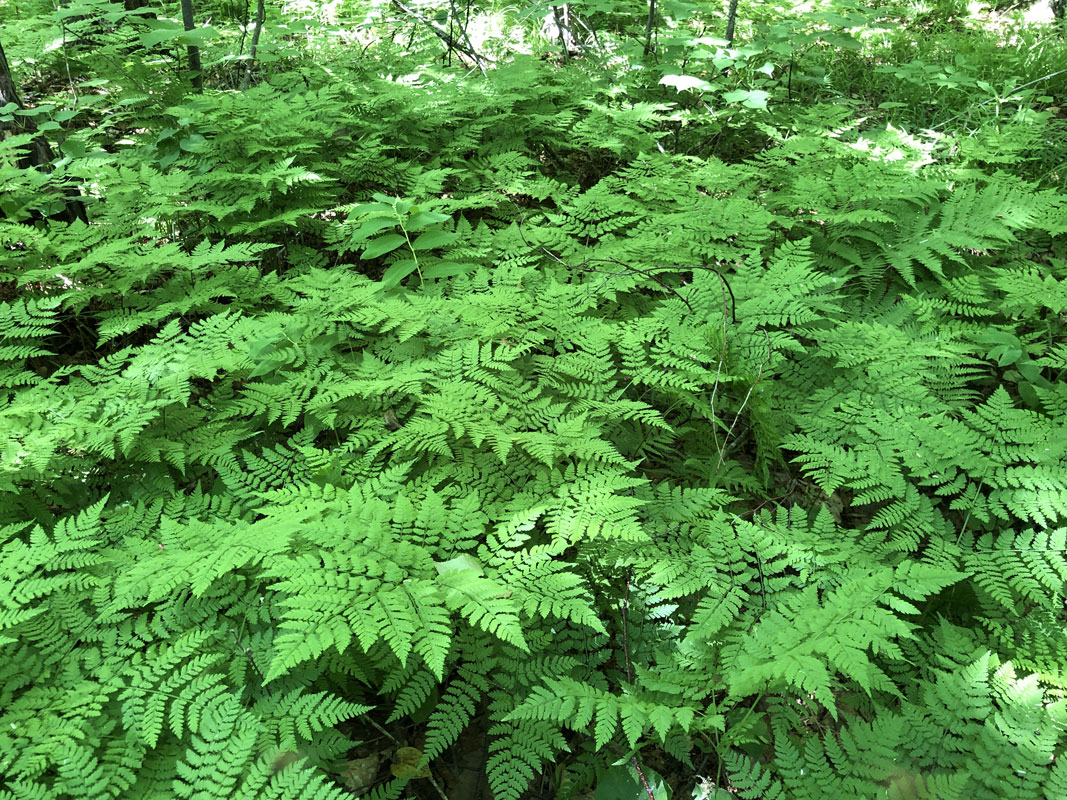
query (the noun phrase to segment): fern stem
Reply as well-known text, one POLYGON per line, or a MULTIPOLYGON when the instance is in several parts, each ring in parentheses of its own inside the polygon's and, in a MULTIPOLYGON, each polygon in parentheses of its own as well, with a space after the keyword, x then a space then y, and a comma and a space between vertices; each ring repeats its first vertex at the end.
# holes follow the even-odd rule
POLYGON ((625 671, 627 683, 632 683, 632 675, 630 657, 628 645, 628 603, 631 580, 631 573, 628 569, 625 585, 623 602, 622 607, 622 625, 623 639, 624 661, 625 671))
POLYGON ((640 781, 648 796, 649 800, 655 800, 654 794, 640 766, 636 754, 630 760, 630 764, 633 766, 637 773, 640 781))

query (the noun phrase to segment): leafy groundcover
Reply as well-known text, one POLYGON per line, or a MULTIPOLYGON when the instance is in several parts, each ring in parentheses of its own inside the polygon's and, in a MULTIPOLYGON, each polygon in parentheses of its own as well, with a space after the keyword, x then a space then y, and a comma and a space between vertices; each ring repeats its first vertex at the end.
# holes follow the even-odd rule
POLYGON ((351 81, 300 68, 242 91, 220 88, 159 102, 145 94, 97 120, 118 145, 102 148, 91 125, 72 135, 50 173, 17 163, 30 134, 4 139, 0 344, 0 798, 208 798, 594 797, 598 798, 1067 798, 1064 597, 1067 580, 1067 206, 1062 193, 988 157, 999 147, 1025 154, 1035 122, 1019 120, 937 152, 893 127, 842 136, 808 123, 762 129, 761 145, 731 159, 666 147, 683 127, 671 105, 621 97, 572 66, 520 55, 482 79, 432 69, 404 78, 358 66, 351 81), (53 220, 74 186, 89 222, 53 220))

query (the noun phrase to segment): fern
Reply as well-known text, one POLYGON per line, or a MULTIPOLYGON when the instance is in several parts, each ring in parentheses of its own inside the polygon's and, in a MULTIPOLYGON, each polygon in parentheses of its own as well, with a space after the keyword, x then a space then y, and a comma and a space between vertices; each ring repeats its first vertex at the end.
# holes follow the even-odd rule
MULTIPOLYGON (((18 166, 26 135, 3 139, 0 297, 0 797, 341 798, 344 763, 410 744, 446 792, 460 751, 480 759, 496 800, 518 800, 539 780, 562 797, 605 793, 631 760, 681 794, 707 769, 706 790, 749 798, 1049 798, 1063 796, 1067 476, 1063 241, 1067 205, 1000 156, 1045 141, 1002 119, 1003 134, 956 137, 958 152, 842 119, 832 136, 805 116, 805 102, 773 105, 779 75, 758 65, 802 43, 785 83, 801 99, 822 89, 807 70, 832 47, 826 19, 750 31, 739 52, 678 30, 651 39, 656 61, 631 70, 623 13, 596 11, 597 41, 566 66, 499 48, 482 81, 429 65, 430 36, 420 21, 405 55, 388 35, 342 66, 313 24, 297 38, 265 32, 258 58, 237 61, 259 85, 231 92, 229 43, 241 38, 225 17, 191 33, 96 0, 47 21, 101 40, 62 43, 73 73, 120 64, 59 129, 61 157, 50 173, 18 166), (207 92, 186 96, 182 68, 155 72, 193 39, 205 49, 207 92), (710 62, 723 81, 665 97, 659 79, 684 59, 695 77, 710 62), (54 220, 73 186, 90 223, 54 220)), ((420 779, 397 778, 366 789, 378 799, 418 794, 420 779)), ((399 29, 388 8, 364 24, 399 29)))

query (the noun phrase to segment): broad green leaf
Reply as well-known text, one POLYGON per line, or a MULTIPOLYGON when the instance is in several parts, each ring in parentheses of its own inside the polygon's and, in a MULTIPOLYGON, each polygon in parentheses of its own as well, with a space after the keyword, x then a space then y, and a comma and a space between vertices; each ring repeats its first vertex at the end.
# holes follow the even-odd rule
POLYGON ((205 137, 199 134, 192 134, 181 139, 179 145, 181 150, 192 153, 203 152, 207 146, 207 141, 205 137))
POLYGON ((428 231, 419 235, 412 244, 413 250, 426 250, 442 247, 455 241, 459 235, 458 233, 448 232, 438 230, 436 231, 428 231))
POLYGON ((765 109, 770 95, 768 92, 761 90, 744 90, 738 89, 724 94, 723 99, 728 102, 733 103, 740 103, 746 107, 755 109, 758 108, 765 109))
POLYGON ((704 80, 696 77, 677 74, 678 75, 667 75, 661 78, 659 82, 662 85, 672 86, 679 92, 686 90, 708 91, 713 88, 711 84, 704 80))
POLYGON ((248 375, 249 378, 254 378, 269 374, 282 366, 285 362, 278 360, 269 358, 258 362, 248 375))
POLYGON ((1042 387, 1046 389, 1052 389, 1054 385, 1041 374, 1041 367, 1035 362, 1027 358, 1018 361, 1015 365, 1025 380, 1042 387))
POLYGON ((462 263, 442 262, 423 268, 422 271, 423 277, 428 280, 433 280, 465 274, 475 269, 477 265, 469 263, 462 263))
POLYGON ((847 33, 836 33, 825 36, 824 39, 827 43, 833 46, 848 50, 857 50, 862 49, 863 45, 858 39, 847 33))
POLYGON ((177 22, 167 22, 153 23, 153 29, 145 33, 140 36, 141 43, 147 48, 153 48, 165 42, 172 41, 184 33, 184 29, 177 22))
POLYGON ((79 158, 84 156, 86 152, 85 144, 82 141, 68 138, 61 143, 61 149, 64 154, 73 158, 79 158))
POLYGON ((349 241, 357 242, 365 240, 383 230, 395 227, 398 221, 394 218, 376 217, 366 221, 350 234, 349 241))
POLYGON ((203 46, 206 42, 219 37, 218 31, 210 26, 195 29, 190 31, 182 31, 175 39, 176 42, 187 46, 203 46))
POLYGON ((405 259, 394 262, 385 272, 381 280, 382 287, 385 289, 390 289, 396 286, 407 277, 418 269, 418 263, 411 259, 405 259))
POLYGON ((348 209, 349 218, 362 215, 394 214, 394 210, 391 204, 377 202, 375 203, 364 203, 353 206, 348 209))
POLYGON ((390 234, 378 238, 372 241, 365 249, 361 257, 364 259, 376 258, 392 251, 406 244, 406 238, 398 234, 390 234))
POLYGON ((405 229, 409 231, 416 231, 421 230, 431 224, 440 223, 450 219, 449 215, 436 212, 424 211, 421 210, 413 212, 405 222, 405 229))

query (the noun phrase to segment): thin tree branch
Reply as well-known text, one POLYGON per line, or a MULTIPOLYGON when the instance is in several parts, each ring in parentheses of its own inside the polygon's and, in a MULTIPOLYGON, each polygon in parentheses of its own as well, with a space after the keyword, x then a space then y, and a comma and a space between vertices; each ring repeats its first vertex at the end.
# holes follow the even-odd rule
POLYGON ((563 63, 567 63, 569 56, 569 49, 567 39, 567 28, 559 7, 554 5, 552 8, 553 18, 557 29, 559 42, 561 47, 563 63))
MULTIPOLYGON (((645 40, 643 54, 645 57, 649 56, 651 49, 651 43, 655 17, 656 13, 656 0, 649 0, 649 8, 645 32, 645 40)), ((732 0, 736 4, 737 0, 732 0)))
POLYGON ((250 85, 252 71, 255 63, 258 44, 260 38, 265 17, 265 4, 264 0, 257 0, 257 14, 256 21, 250 45, 250 51, 249 58, 240 88, 242 92, 247 90, 250 85))
POLYGON ((398 0, 392 0, 392 4, 399 10, 426 26, 448 47, 456 50, 466 55, 474 61, 484 76, 486 72, 483 62, 483 57, 471 48, 456 40, 445 30, 413 9, 408 7, 398 0))

